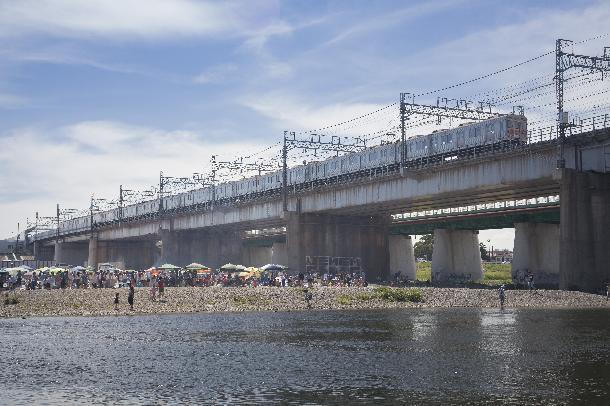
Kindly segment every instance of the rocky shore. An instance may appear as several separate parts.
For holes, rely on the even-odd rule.
[[[34,291],[19,291],[9,294],[8,299],[3,292],[0,304],[0,317],[75,316],[151,314],[171,313],[246,311],[294,311],[307,309],[302,288],[283,288],[273,287],[239,288],[216,287],[208,288],[179,287],[166,289],[166,297],[161,301],[149,301],[148,288],[136,288],[134,310],[130,311],[127,301],[127,289],[40,290]],[[380,294],[380,289],[373,286],[364,288],[346,287],[316,287],[309,290],[312,294],[311,308],[315,310],[437,307],[499,307],[497,291],[493,289],[445,288],[426,287],[417,289],[416,301],[395,301]],[[579,292],[548,290],[527,291],[510,289],[506,294],[505,308],[610,308],[610,302],[603,296]],[[114,298],[117,291],[120,295],[119,311],[114,310]]]

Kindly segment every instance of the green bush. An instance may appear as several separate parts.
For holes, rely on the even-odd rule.
[[[360,293],[356,295],[355,294],[355,298],[358,300],[363,301],[369,301],[375,299],[375,295],[368,293]]]
[[[421,290],[416,288],[403,289],[401,288],[377,287],[374,291],[377,296],[383,300],[393,302],[420,302],[423,300],[423,296]]]
[[[337,302],[342,305],[350,305],[353,299],[351,296],[342,294],[344,295],[339,295],[337,298]]]

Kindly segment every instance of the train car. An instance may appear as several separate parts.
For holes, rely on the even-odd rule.
[[[122,210],[122,220],[126,220],[137,217],[137,204],[132,204],[130,205],[124,206]]]
[[[159,208],[159,199],[150,200],[136,204],[136,217],[138,218],[147,217],[152,215],[158,212]]]

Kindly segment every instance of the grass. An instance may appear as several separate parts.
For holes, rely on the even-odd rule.
[[[337,297],[337,302],[342,305],[350,305],[354,299],[355,298],[349,295],[342,294]]]
[[[268,304],[269,300],[257,294],[242,296],[233,296],[233,300],[236,305],[243,306],[254,306],[264,304]]]
[[[510,262],[506,264],[490,263],[483,263],[483,279],[481,282],[488,285],[508,284],[512,283],[511,266]],[[416,279],[420,281],[424,281],[431,280],[431,262],[425,261],[427,262],[417,262]]]
[[[362,293],[354,295],[350,295],[342,294],[337,297],[337,302],[342,305],[349,305],[356,301],[369,301],[375,299],[379,299],[390,302],[422,302],[423,298],[421,290],[416,288],[401,288],[380,287],[373,289],[373,293]]]
[[[416,265],[417,266],[416,271],[416,280],[420,281],[424,281],[431,280],[431,262],[427,261],[423,262],[417,262]]]
[[[486,284],[491,285],[508,284],[512,283],[511,264],[483,263],[483,283]]]

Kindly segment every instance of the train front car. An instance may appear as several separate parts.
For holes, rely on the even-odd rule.
[[[506,116],[507,124],[506,138],[514,144],[518,145],[522,145],[526,144],[528,140],[527,129],[527,118],[523,115],[519,115],[511,114]]]

